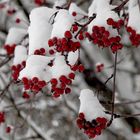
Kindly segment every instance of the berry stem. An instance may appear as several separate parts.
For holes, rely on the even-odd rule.
[[[81,27],[81,28],[77,33],[75,36],[75,39],[77,39],[77,37],[84,28],[88,25],[96,18],[96,14],[92,14],[94,15],[91,17],[89,17],[89,21],[83,25],[81,25],[78,23],[76,23],[77,25]]]
[[[113,113],[114,119],[121,118],[128,118],[140,116],[140,113],[136,114],[119,114]],[[111,112],[105,111],[106,114],[113,114]]]
[[[120,12],[127,3],[129,0],[126,0],[124,1],[117,7],[113,9],[112,10],[116,12]]]
[[[115,99],[116,85],[116,80],[117,66],[117,54],[118,54],[116,50],[115,57],[114,68],[114,72],[113,77],[114,75],[113,80],[113,90],[112,101],[112,105],[111,118],[109,122],[108,121],[108,126],[110,126],[112,124],[114,117],[113,113],[114,115],[115,104]]]

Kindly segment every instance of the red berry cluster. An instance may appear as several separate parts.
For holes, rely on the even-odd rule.
[[[16,13],[16,9],[8,9],[7,12],[8,15],[10,16]]]
[[[35,4],[39,6],[41,6],[44,2],[44,0],[34,0]]]
[[[127,27],[127,31],[129,32],[130,36],[131,37],[129,37],[131,42],[133,43],[131,44],[137,47],[140,45],[140,34],[137,34],[135,30],[130,27]]]
[[[24,83],[24,88],[25,90],[29,90],[35,93],[39,93],[37,92],[41,91],[41,89],[45,87],[47,83],[45,81],[41,80],[40,80],[36,77],[31,78],[33,79],[28,79],[27,77],[23,77],[22,79],[23,85]],[[25,95],[24,93],[23,95]]]
[[[100,117],[97,118],[91,121],[92,122],[86,121],[84,113],[80,113],[77,119],[77,124],[80,129],[83,129],[85,134],[88,135],[89,138],[95,138],[96,135],[100,135],[103,129],[105,129],[107,124],[107,119],[103,117],[102,118]]]
[[[70,86],[72,84],[72,80],[74,80],[75,76],[75,74],[74,73],[70,73],[67,78],[65,75],[63,75],[58,79],[55,78],[51,79],[51,82],[50,80],[51,84],[52,87],[51,88],[53,93],[53,97],[55,97],[56,98],[65,93],[65,94],[69,94],[71,91],[71,89],[67,86]]]
[[[12,78],[16,81],[18,79],[20,71],[26,66],[26,62],[24,60],[22,63],[17,65],[13,65],[11,69],[12,69]]]
[[[0,112],[0,124],[5,122],[5,113],[4,112]]]
[[[115,21],[111,18],[109,18],[108,17],[107,24],[113,27],[114,28],[119,29],[124,25],[124,21],[121,19],[117,21]]]
[[[4,44],[4,49],[5,49],[8,55],[10,55],[14,54],[14,49],[15,51],[16,44],[10,45],[6,44],[5,46]]]
[[[73,51],[74,52],[80,48],[81,46],[80,42],[76,41],[73,41],[72,39],[73,35],[72,35],[71,31],[66,31],[64,35],[64,38],[60,39],[59,39],[56,37],[53,38],[48,41],[49,48],[50,47],[55,47],[54,51],[55,50],[58,52],[63,52],[61,53],[65,52],[69,52]],[[73,27],[76,31],[76,27],[77,26]]]
[[[103,70],[104,66],[104,64],[97,64],[96,67],[96,72],[101,72]]]
[[[35,50],[34,54],[37,55],[44,55],[42,56],[46,55],[46,50],[44,48],[40,48],[40,49]]]
[[[92,30],[92,34],[86,33],[86,37],[95,44],[99,46],[99,47],[103,47],[103,48],[107,47],[111,47],[112,52],[114,53],[120,49],[122,49],[123,45],[120,43],[121,39],[119,36],[114,37],[110,37],[110,35],[109,31],[106,30],[105,27],[103,27],[93,26]]]
[[[82,72],[86,69],[85,68],[82,64],[78,65],[75,65],[71,66],[71,70],[76,71]]]

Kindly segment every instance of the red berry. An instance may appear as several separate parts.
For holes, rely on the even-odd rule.
[[[24,92],[23,95],[24,100],[25,99],[29,99],[30,97],[29,93],[28,95],[27,92]]]
[[[54,43],[52,39],[49,39],[48,42],[49,47],[55,46],[54,45]]]
[[[10,133],[11,132],[11,128],[12,127],[8,126],[6,128],[6,133]]]
[[[107,21],[108,26],[109,25],[113,25],[114,24],[114,20],[112,18],[108,18]]]
[[[70,31],[66,31],[64,35],[65,35],[66,38],[71,39],[72,37],[72,35]]]
[[[67,76],[71,79],[74,79],[75,78],[75,74],[73,73],[71,73]]]
[[[81,63],[79,66],[79,72],[83,72],[85,69],[83,65]]]
[[[49,50],[49,54],[52,55],[55,53],[54,50],[50,49],[52,50]]]
[[[65,91],[66,95],[67,94],[71,92],[71,89],[70,88],[66,88]]]
[[[78,14],[74,11],[73,10],[72,14],[74,17]]]
[[[58,82],[57,79],[53,78],[54,79],[50,79],[52,80],[50,81],[52,85],[57,85]]]
[[[78,29],[78,26],[77,25],[73,25],[73,30],[75,33]]]
[[[18,18],[17,17],[16,22],[17,24],[21,22],[22,21]]]

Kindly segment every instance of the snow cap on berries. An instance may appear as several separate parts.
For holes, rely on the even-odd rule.
[[[22,79],[24,77],[28,77],[26,78],[33,79],[31,78],[36,77],[47,82],[51,79],[51,74],[50,69],[48,65],[53,58],[49,57],[42,56],[36,55],[32,55],[27,59],[26,64],[26,66],[20,73],[19,79]]]
[[[70,15],[70,13],[66,10],[62,10],[64,9],[60,10],[59,11],[56,16],[54,20],[55,20],[54,25],[53,23],[53,28],[51,36],[52,39],[54,37],[63,38],[66,31],[70,31],[71,28],[73,23],[74,23],[74,19],[72,15]]]
[[[99,117],[102,117],[107,118],[107,116],[104,111],[105,111],[104,107],[100,104],[98,98],[97,100],[97,96],[95,96],[92,90],[88,89],[83,89],[80,94],[80,98],[79,96],[80,102],[81,103],[80,106],[79,113],[82,113],[80,112],[84,113],[85,117],[86,120],[89,121],[93,121],[91,120],[95,119]]]
[[[45,7],[38,7],[40,8],[36,8],[31,11],[30,18],[30,22],[31,20],[30,25],[28,30],[29,36],[29,55],[34,54],[35,51],[41,48],[44,48],[48,53],[49,48],[48,43],[48,41],[50,38],[52,30],[52,26],[50,22],[51,17],[56,11],[53,9]]]

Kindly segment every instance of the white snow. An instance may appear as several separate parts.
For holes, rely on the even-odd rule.
[[[140,27],[138,23],[140,23],[140,14],[138,0],[130,0],[129,3],[129,15],[128,26],[134,27],[132,28],[135,29],[137,33],[140,33]]]
[[[51,67],[52,77],[53,78],[58,78],[63,75],[67,76],[67,75],[71,73],[71,71],[70,67],[66,64],[64,56],[61,56],[57,54],[55,58],[53,67]]]
[[[72,15],[70,15],[70,13],[66,10],[62,9],[61,11],[60,9],[56,17],[55,18],[55,22],[54,22],[52,31],[51,38],[55,37],[62,38],[64,37],[64,34],[66,31],[71,29],[73,22],[74,24],[74,19]]]
[[[79,54],[78,50],[74,52],[69,52],[68,57],[68,61],[70,65],[73,65],[77,62]]]
[[[27,33],[28,32],[24,29],[13,27],[11,28],[10,29],[6,39],[6,43],[5,44],[11,45],[15,44],[19,44]]]
[[[21,45],[17,45],[19,46],[16,46],[14,53],[14,56],[13,65],[21,64],[24,60],[25,62],[27,58],[27,48]]]
[[[29,57],[26,62],[26,67],[20,72],[19,79],[23,79],[21,78],[26,77],[30,79],[34,77],[38,77],[41,80],[45,80],[47,82],[51,79],[51,75],[50,68],[48,65],[49,61],[50,63],[50,60],[54,59],[52,57],[48,57],[36,55],[33,55],[29,56]]]
[[[108,114],[107,116],[104,112],[105,111],[104,107],[100,104],[98,98],[97,100],[97,96],[95,96],[92,90],[88,89],[83,89],[82,91],[81,89],[80,97],[79,97],[81,105],[80,103],[80,106],[79,113],[82,112],[85,114],[85,117],[87,121],[92,121],[92,120],[97,118],[98,117],[103,117],[108,118]]]
[[[50,38],[52,30],[52,26],[50,22],[51,17],[52,17],[55,12],[55,11],[56,10],[45,7],[38,7],[40,8],[36,8],[32,10],[30,16],[30,20],[31,22],[28,30],[29,36],[29,55],[34,54],[34,51],[41,48],[45,48],[48,53],[49,48],[48,43],[48,41]]]
[[[69,8],[69,12],[72,16],[73,11],[74,12],[78,13],[77,14],[77,16],[75,17],[73,17],[77,20],[81,19],[83,16],[87,16],[87,13],[79,7],[74,3],[71,3],[71,4]]]

